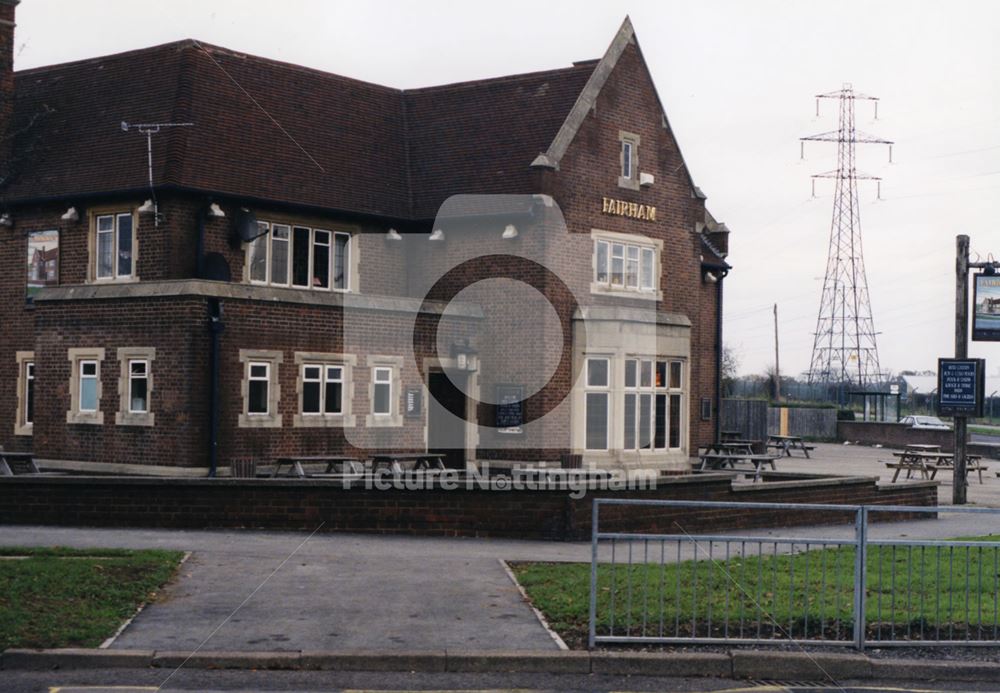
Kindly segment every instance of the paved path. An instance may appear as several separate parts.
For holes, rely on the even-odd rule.
[[[146,608],[113,644],[117,648],[193,650],[209,637],[205,650],[467,649],[557,649],[554,642],[525,603],[498,560],[498,556],[526,558],[535,555],[567,558],[559,545],[550,544],[525,550],[518,542],[320,534],[308,539],[303,533],[219,532],[1,527],[0,545],[58,545],[82,547],[170,548],[192,551],[177,580],[164,591],[160,600]],[[229,622],[227,617],[247,600]]]

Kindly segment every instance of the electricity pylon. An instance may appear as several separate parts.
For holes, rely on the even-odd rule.
[[[860,143],[889,144],[889,159],[891,163],[891,141],[857,132],[855,128],[855,101],[862,100],[874,101],[876,117],[878,98],[854,92],[851,84],[845,83],[840,90],[817,95],[817,115],[819,115],[819,99],[839,99],[839,130],[800,138],[804,152],[804,141],[838,142],[838,165],[835,171],[812,175],[814,192],[816,178],[833,178],[836,182],[827,262],[808,378],[810,383],[850,385],[864,389],[880,381],[880,371],[876,338],[862,250],[860,216],[857,183],[858,179],[880,181],[879,177],[858,173],[855,164],[855,144]]]

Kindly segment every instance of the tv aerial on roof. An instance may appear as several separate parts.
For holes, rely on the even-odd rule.
[[[147,143],[148,183],[153,203],[154,219],[154,225],[158,226],[160,216],[158,212],[158,205],[153,187],[152,146],[152,135],[158,133],[164,128],[183,127],[193,126],[195,124],[190,122],[170,123],[144,123],[138,124],[121,121],[120,125],[122,132],[128,132],[133,129],[147,136]]]

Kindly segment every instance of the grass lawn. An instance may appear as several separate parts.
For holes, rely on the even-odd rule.
[[[619,635],[676,636],[752,637],[760,633],[764,638],[848,637],[853,627],[854,571],[855,550],[852,546],[806,551],[790,554],[772,553],[772,544],[765,544],[762,557],[748,544],[746,557],[737,556],[738,542],[727,561],[722,543],[715,543],[714,561],[703,560],[660,563],[660,543],[649,542],[649,563],[643,563],[643,546],[633,549],[632,567],[628,565],[627,546],[618,545],[616,565],[598,565],[598,633]],[[993,638],[1000,605],[1000,550],[988,547],[943,549],[870,546],[868,552],[866,619],[869,632],[884,637],[934,637],[937,627],[942,637]],[[590,565],[577,563],[516,563],[511,566],[535,606],[570,646],[586,646],[589,610]],[[665,544],[665,560],[670,562],[676,543]],[[990,535],[964,541],[1000,541],[1000,536]]]
[[[183,552],[155,550],[81,549],[53,548],[0,548],[0,650],[16,647],[48,648],[59,647],[96,647],[109,637],[172,577],[183,556]]]

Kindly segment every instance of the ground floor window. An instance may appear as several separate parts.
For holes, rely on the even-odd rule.
[[[70,408],[67,413],[67,423],[82,424],[103,424],[103,413],[100,406],[102,396],[101,363],[104,359],[105,352],[104,348],[70,348],[68,352],[68,358],[71,363],[70,398]]]
[[[368,392],[369,398],[369,413],[366,417],[366,427],[394,427],[403,425],[403,417],[400,406],[402,357],[372,355],[366,358],[370,376]]]
[[[28,351],[21,351],[15,353],[17,368],[17,403],[14,435],[31,435],[33,431],[34,413],[35,369],[34,352]]]
[[[278,351],[250,350],[240,349],[240,361],[245,366],[242,386],[243,410],[239,418],[239,427],[281,427],[282,416],[279,412],[280,394],[280,384],[278,378],[278,369],[283,360],[282,352]]]
[[[587,357],[586,362],[584,397],[584,446],[586,450],[620,450],[639,453],[680,449],[683,443],[684,375],[684,362],[676,359],[630,356],[621,360],[605,357]]]
[[[349,354],[296,352],[295,359],[298,369],[298,412],[294,418],[294,427],[353,426],[355,421],[351,414],[352,384],[352,373],[357,357]]]
[[[154,415],[152,409],[153,377],[153,363],[156,357],[156,348],[124,347],[117,350],[117,354],[120,365],[120,371],[118,387],[120,405],[116,417],[116,425],[150,426],[154,425]]]
[[[586,450],[605,450],[609,449],[608,432],[609,410],[610,358],[588,358],[586,362],[585,425]]]

